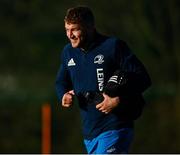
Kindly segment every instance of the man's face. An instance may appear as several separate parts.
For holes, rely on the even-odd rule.
[[[82,47],[85,41],[86,35],[84,34],[86,34],[84,29],[78,24],[74,24],[65,22],[65,26],[66,34],[71,43],[72,47],[74,48],[78,48]]]

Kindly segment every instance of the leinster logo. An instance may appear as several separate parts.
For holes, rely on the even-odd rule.
[[[104,56],[100,54],[101,55],[97,55],[94,59],[94,63],[101,64],[104,62]]]

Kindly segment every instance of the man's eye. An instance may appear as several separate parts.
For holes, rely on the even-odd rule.
[[[77,31],[80,31],[80,28],[76,28],[73,30]]]

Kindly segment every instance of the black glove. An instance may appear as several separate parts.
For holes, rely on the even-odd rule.
[[[124,74],[120,73],[120,72],[118,69],[109,80],[104,88],[104,93],[108,95],[110,97],[115,97],[119,96],[119,90],[120,86],[124,85],[126,82],[126,80]],[[87,103],[96,104],[96,105],[104,100],[104,98],[102,94],[102,92],[86,92],[84,96],[86,99],[86,101]]]
[[[145,102],[142,95],[140,93],[132,92],[133,88],[131,88],[129,87],[133,85],[130,85],[128,79],[133,78],[133,76],[132,74],[128,75],[128,74],[124,72],[120,72],[118,69],[115,73],[114,71],[113,77],[112,75],[104,88],[104,93],[111,97],[115,97],[120,96],[120,103],[117,108],[113,111],[118,114],[122,120],[134,120],[138,118],[142,113],[143,108],[145,104]]]
[[[125,73],[123,73],[118,70],[113,74],[113,77],[112,75],[104,88],[104,90],[105,94],[106,94],[111,97],[116,97],[120,95],[120,93],[124,93],[119,91],[123,90],[122,87],[124,87],[126,85],[127,81]],[[120,88],[121,86],[121,90]]]
[[[85,99],[86,98],[87,99],[87,103],[94,104],[96,105],[100,103],[104,100],[104,98],[101,92],[90,92],[86,93]]]

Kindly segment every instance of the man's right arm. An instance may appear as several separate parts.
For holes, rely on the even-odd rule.
[[[69,73],[69,72],[66,67],[65,60],[65,58],[62,54],[61,60],[61,64],[59,70],[57,74],[56,81],[56,91],[58,99],[58,103],[61,103],[62,101],[62,106],[63,106],[67,107],[65,106],[69,103],[66,102],[69,102],[70,104],[71,96],[75,95],[73,94],[75,93],[69,90],[72,90],[72,86],[71,79]]]

